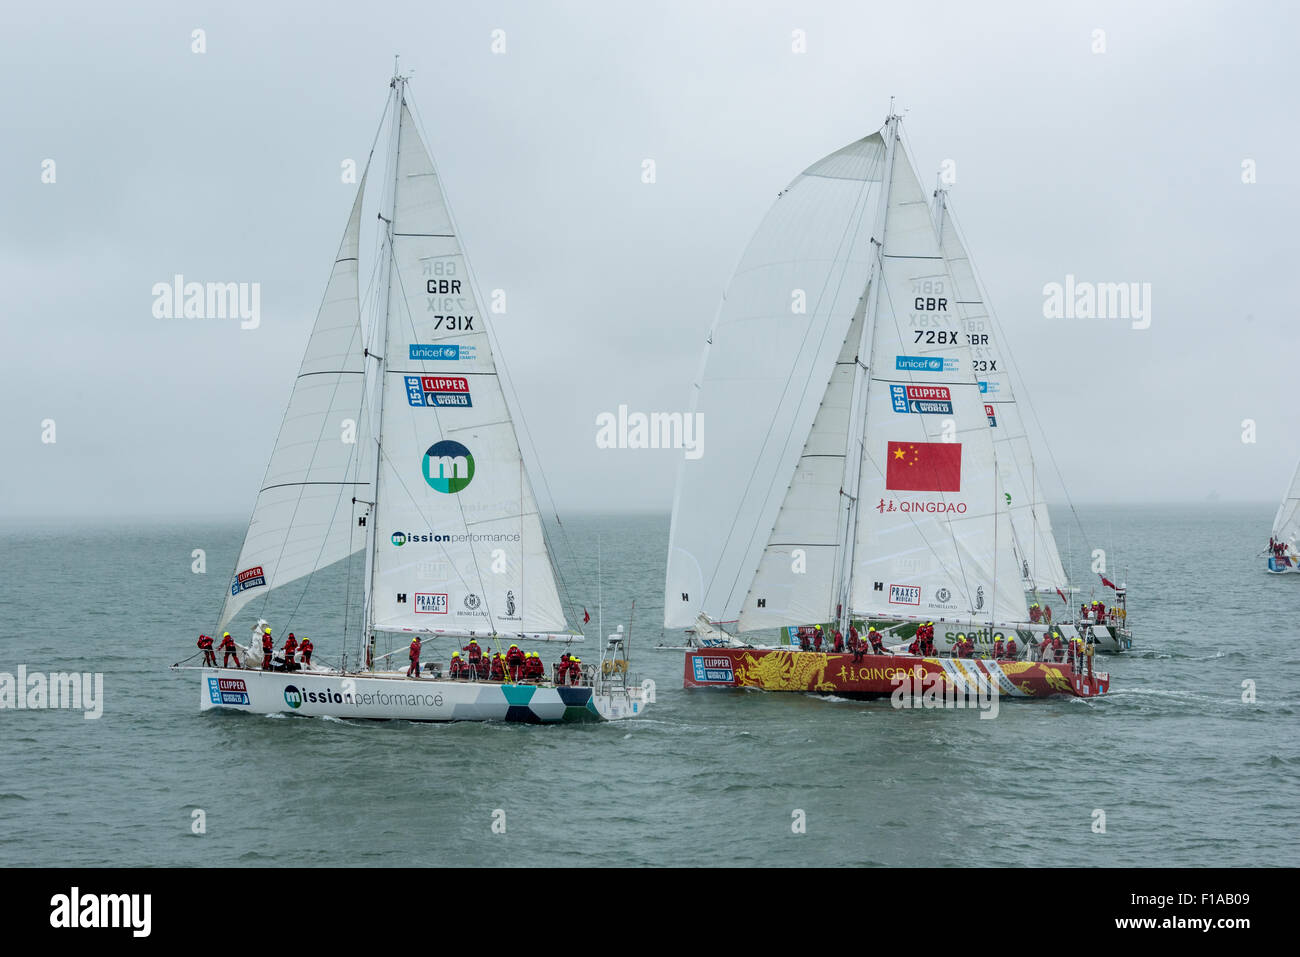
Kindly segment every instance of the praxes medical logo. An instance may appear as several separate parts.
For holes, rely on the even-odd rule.
[[[921,596],[921,586],[890,584],[889,589],[889,603],[894,604],[919,605]]]
[[[901,385],[890,385],[893,410],[898,413],[935,414],[952,415],[951,393],[947,386]]]
[[[448,614],[448,595],[444,593],[418,593],[414,593],[414,611],[418,614]]]
[[[452,376],[404,376],[409,405],[419,407],[473,407],[467,378]]]
[[[452,440],[443,440],[429,447],[423,458],[422,473],[427,484],[437,492],[449,494],[458,493],[468,486],[473,479],[475,468],[474,459],[469,449],[460,443]]]

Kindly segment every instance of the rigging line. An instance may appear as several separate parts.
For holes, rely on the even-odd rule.
[[[576,553],[567,535],[567,530],[559,516],[558,505],[551,491],[546,471],[541,466],[541,457],[532,438],[532,430],[528,427],[525,412],[496,337],[495,326],[483,315],[484,331],[493,354],[498,378],[503,387],[503,397],[507,389],[513,403],[507,403],[508,411],[513,405],[533,459],[537,463],[543,489],[550,504],[563,544],[570,554],[570,560],[576,564]],[[539,507],[539,524],[548,559],[557,578],[565,601],[569,603],[571,615],[576,607],[564,575],[555,560],[548,542]],[[484,302],[473,266],[462,245],[462,256],[476,300],[480,305]],[[449,221],[455,234],[461,234],[442,184],[442,175],[437,175],[439,189]],[[411,102],[410,107],[424,143],[430,143],[418,106]],[[525,479],[536,504],[537,500],[529,475],[525,469]],[[523,456],[523,448],[512,422],[511,427],[517,446]]]
[[[1005,345],[1010,367],[1019,370],[1020,366],[1013,356],[1009,338],[1003,335],[1001,323],[986,294],[987,287],[973,259],[969,254],[969,246],[954,213],[949,208],[949,219],[959,240],[966,251],[970,268],[983,297],[986,309],[998,334],[999,341]],[[1081,534],[1086,541],[1087,535],[1064,481],[1063,476],[1056,461],[1047,433],[1043,428],[1033,404],[1029,402],[1028,390],[1024,378],[1020,376],[1024,404],[1028,406],[1031,415],[1042,439],[1042,447],[1046,450],[1067,501],[1070,511]],[[1066,571],[1066,585],[1070,583],[1070,575]],[[950,199],[945,199],[945,205],[951,207]]]
[[[852,236],[836,286],[836,298],[842,285],[849,266],[849,260],[857,240],[857,235],[861,230],[861,221],[865,215],[871,191],[870,186],[871,180],[869,176],[864,179],[852,206],[844,228],[836,247],[836,255],[832,262],[840,261],[839,250],[843,249],[846,241]],[[744,490],[738,500],[736,509],[719,553],[719,557],[714,567],[708,582],[704,589],[704,597],[709,595],[734,535],[739,518],[749,494],[758,470],[756,461],[755,468],[751,471]],[[793,365],[774,407],[774,411],[767,427],[757,460],[761,462],[769,442],[772,438],[777,418],[785,404],[785,396],[789,392],[794,379],[795,369]],[[786,441],[781,450],[781,458],[778,462],[778,468],[770,481],[759,514],[766,509],[768,501],[783,472],[780,468],[780,461],[784,460],[786,451],[791,441],[791,436],[787,435]],[[730,607],[742,574],[750,570],[744,561],[742,552],[742,559],[737,564],[737,571],[724,603],[724,610]],[[832,267],[824,280],[812,313],[813,317],[817,315],[834,272]],[[806,325],[796,356],[802,355],[814,323],[810,320]],[[827,320],[823,325],[816,352],[820,353],[831,324],[832,317],[828,315]],[[804,377],[804,386],[796,409],[802,409],[810,387],[812,375]],[[752,547],[761,527],[757,521],[746,546],[745,553]],[[883,156],[873,162],[872,171],[877,168],[876,163],[883,164]],[[751,574],[751,579],[757,573],[755,568]],[[856,303],[854,313],[858,312]],[[881,192],[883,193],[883,175]],[[852,317],[848,325],[852,326]],[[862,301],[859,295],[858,302]]]

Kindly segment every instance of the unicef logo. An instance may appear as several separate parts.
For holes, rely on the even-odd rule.
[[[473,478],[475,469],[474,459],[468,448],[458,442],[450,440],[443,440],[429,447],[424,456],[422,464],[422,473],[427,484],[436,491],[449,494],[457,493],[469,485]]]
[[[284,700],[289,707],[296,709],[301,706],[303,699],[302,693],[296,686],[290,685],[284,689]]]
[[[399,547],[405,544],[407,540],[407,537],[404,532],[398,532],[392,533],[391,540],[392,544]]]

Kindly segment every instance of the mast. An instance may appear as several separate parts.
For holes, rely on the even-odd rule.
[[[401,109],[403,103],[406,78],[397,73],[395,60],[395,74],[390,83],[392,91],[392,125],[390,159],[390,181],[392,186],[386,217],[380,212],[379,217],[384,226],[388,258],[384,288],[384,307],[375,317],[384,325],[379,355],[366,351],[367,357],[375,359],[377,363],[374,381],[378,383],[378,416],[375,428],[375,465],[372,503],[369,511],[367,562],[364,586],[364,610],[362,637],[363,645],[368,644],[371,653],[361,655],[367,667],[373,667],[374,623],[373,593],[379,529],[375,519],[378,513],[379,482],[383,451],[382,447],[385,383],[385,374],[387,365],[389,322],[388,312],[391,306],[392,273],[395,259],[393,229],[397,199],[398,179],[398,158],[400,149]]]
[[[840,631],[847,637],[852,617],[852,577],[857,530],[860,489],[862,451],[865,438],[865,407],[871,369],[861,361],[864,355],[869,356],[873,339],[880,286],[883,278],[883,243],[892,179],[898,117],[894,112],[891,98],[890,114],[885,125],[886,151],[881,193],[871,240],[873,251],[872,267],[867,286],[868,299],[854,367],[854,377],[847,442],[851,447],[856,440],[856,452],[852,455],[846,447],[844,479],[840,495],[848,500],[839,574],[838,608],[832,610]]]

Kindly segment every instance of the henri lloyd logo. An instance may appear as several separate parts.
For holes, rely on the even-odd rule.
[[[450,344],[409,344],[409,358],[413,361],[448,361],[473,360],[476,356],[476,347],[472,345]]]
[[[935,356],[916,356],[896,355],[896,371],[926,372],[942,372],[955,371],[958,367],[958,360]]]
[[[899,385],[890,385],[891,397],[894,411],[900,413],[938,414],[951,415],[952,411],[951,397],[949,388],[945,386]]]
[[[254,567],[237,573],[231,591],[232,596],[244,590],[266,584],[262,566]]]
[[[415,601],[414,610],[416,614],[448,614],[448,595],[443,593],[415,593],[414,597]]]
[[[237,678],[222,678],[208,677],[210,701],[214,704],[223,705],[250,705],[250,700],[245,681]]]
[[[921,597],[921,590],[920,586],[890,584],[889,589],[889,603],[896,604],[919,605]]]
[[[419,407],[472,407],[472,402],[468,381],[465,377],[443,376],[404,376],[409,405]]]
[[[73,886],[69,894],[58,894],[51,897],[50,926],[54,928],[129,928],[136,938],[149,937],[151,930],[151,894],[81,894],[78,887]]]
[[[424,456],[422,466],[422,472],[427,484],[436,491],[447,494],[455,494],[467,487],[473,479],[475,468],[473,456],[468,448],[458,442],[450,440],[443,440],[429,447]]]

